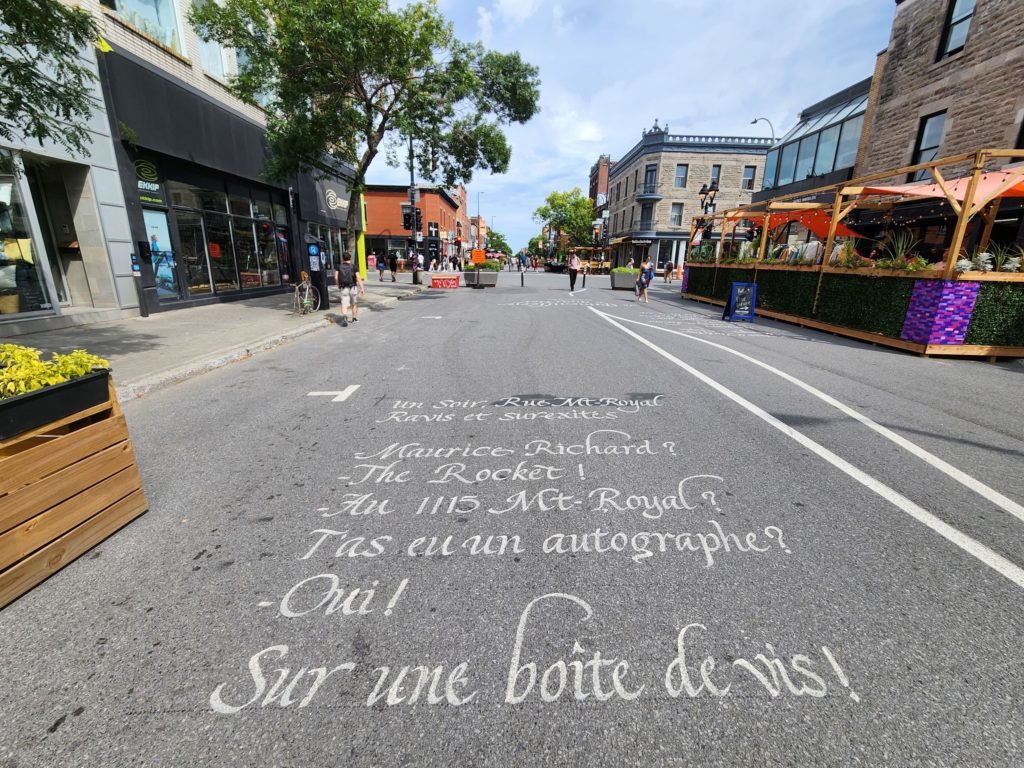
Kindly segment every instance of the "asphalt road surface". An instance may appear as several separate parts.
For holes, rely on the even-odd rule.
[[[433,292],[135,401],[125,406],[150,504],[148,513],[0,613],[2,766],[452,766],[929,765],[1020,766],[1024,749],[1024,452],[1020,365],[924,359],[774,322],[725,323],[715,308],[679,300],[677,286],[657,282],[647,305],[595,278],[570,297],[566,276],[501,273],[498,289]]]

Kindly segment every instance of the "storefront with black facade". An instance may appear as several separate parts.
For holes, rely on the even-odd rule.
[[[118,51],[101,57],[100,71],[113,133],[121,140],[115,144],[133,240],[137,245],[133,267],[139,281],[144,313],[289,290],[301,271],[309,269],[308,242],[316,242],[332,262],[341,245],[341,232],[347,210],[339,207],[338,200],[348,203],[348,182],[342,177],[319,181],[307,174],[289,183],[269,182],[261,176],[268,150],[263,127],[129,54]]]

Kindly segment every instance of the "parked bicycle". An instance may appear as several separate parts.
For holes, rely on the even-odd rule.
[[[301,280],[295,288],[294,310],[295,314],[304,314],[317,311],[320,306],[320,294],[316,287],[310,282],[308,273],[305,270],[300,273]]]

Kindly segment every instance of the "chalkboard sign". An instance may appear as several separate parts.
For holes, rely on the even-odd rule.
[[[755,318],[756,296],[756,283],[743,283],[733,282],[723,314],[723,320],[733,321],[740,320],[754,322]]]

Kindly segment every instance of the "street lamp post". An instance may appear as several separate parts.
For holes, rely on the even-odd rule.
[[[751,121],[752,126],[753,125],[760,121],[766,122],[769,126],[771,133],[771,137],[772,145],[776,144],[776,137],[773,125],[767,118],[763,117],[758,117]]]
[[[477,217],[476,228],[475,247],[479,248],[481,244],[481,239],[480,198],[482,191],[478,190],[477,197]]]
[[[699,192],[699,204],[702,212],[702,216],[698,225],[701,235],[701,242],[702,246],[705,237],[710,237],[711,231],[707,218],[709,215],[713,215],[715,211],[715,205],[714,201],[719,189],[718,183],[717,179],[712,179],[710,185],[704,183]]]

